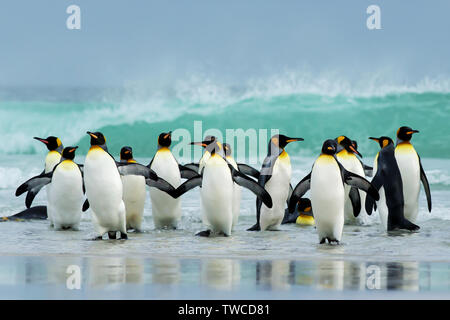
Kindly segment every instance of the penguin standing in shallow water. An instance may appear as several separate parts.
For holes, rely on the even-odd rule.
[[[228,162],[224,156],[222,145],[217,141],[203,141],[202,143],[206,145],[207,151],[212,155],[205,162],[201,175],[190,179],[183,183],[176,191],[176,197],[180,196],[186,192],[197,186],[202,186],[201,198],[204,212],[208,222],[208,229],[197,234],[201,236],[208,236],[213,232],[217,232],[228,237],[231,233],[233,221],[233,182],[251,190],[269,208],[272,206],[272,199],[268,193],[252,179],[243,174],[237,170]]]
[[[44,185],[50,184],[48,188],[48,203],[47,208],[48,212],[52,217],[54,228],[57,230],[72,228],[74,230],[78,230],[81,217],[84,194],[83,175],[80,165],[76,164],[73,160],[75,156],[75,150],[79,147],[67,147],[63,150],[60,163],[56,165],[53,171],[39,175],[30,179],[19,187],[16,192],[16,197],[27,191],[26,206],[30,207],[34,198]]]
[[[143,175],[146,179],[147,186],[155,186],[170,193],[176,191],[173,187],[163,179],[159,178],[152,170],[145,166],[135,163],[117,163],[109,153],[106,144],[106,140],[103,134],[99,132],[87,132],[90,136],[91,147],[86,157],[84,168],[84,177],[88,202],[92,212],[92,219],[98,235],[96,239],[101,239],[104,234],[108,233],[110,239],[115,239],[117,230],[120,232],[120,238],[127,239],[125,204],[122,199],[123,193],[123,187],[120,175]],[[88,206],[84,206],[84,210]]]
[[[141,226],[143,217],[146,194],[146,182],[144,176],[136,175],[127,175],[121,177],[123,186],[123,194],[122,198],[124,202],[126,213],[126,230],[133,229],[138,233],[142,230]],[[133,159],[132,147],[126,146],[120,150],[120,159],[121,163],[138,163]]]
[[[418,204],[420,189],[420,183],[422,182],[426,194],[429,212],[431,212],[432,205],[430,187],[419,156],[410,141],[414,133],[418,133],[418,130],[414,130],[406,126],[398,128],[397,135],[397,141],[395,149],[395,156],[400,172],[403,184],[404,206],[404,212],[405,218],[412,222],[416,221],[418,213]]]
[[[405,204],[403,187],[404,183],[396,160],[394,146],[392,139],[388,137],[372,138],[371,139],[379,143],[381,148],[375,161],[376,165],[376,173],[372,181],[373,186],[380,192],[380,198],[377,204],[378,209],[382,225],[388,231],[393,231],[397,229],[418,230],[419,227],[407,219],[404,213]],[[365,205],[367,213],[371,213],[374,206],[374,198],[367,195]]]
[[[336,155],[336,157],[346,170],[361,176],[365,176],[365,172],[360,160],[357,156],[363,157],[357,150],[352,140],[345,136],[340,136],[335,139],[338,144]],[[360,192],[357,188],[346,185],[345,188],[345,201],[344,208],[345,224],[353,224],[357,222],[363,224],[367,221],[368,215],[365,211],[365,209],[361,210],[361,203],[365,204],[365,198],[366,196],[364,192]]]
[[[164,179],[168,182],[175,188],[179,187],[181,183],[182,173],[189,173],[190,170],[180,166],[170,150],[171,142],[171,132],[164,132],[159,135],[158,140],[158,149],[150,163],[149,166],[158,176]],[[181,199],[175,199],[164,192],[155,188],[150,188],[150,196],[152,204],[152,213],[154,224],[156,228],[165,228],[176,229],[180,219],[181,219]],[[198,175],[192,171],[193,177]]]
[[[257,221],[255,225],[248,229],[248,231],[278,230],[285,214],[285,207],[290,191],[291,167],[289,155],[284,149],[289,143],[296,141],[303,141],[303,138],[290,138],[284,135],[274,135],[270,140],[268,150],[268,154],[264,160],[257,183],[266,190],[270,194],[273,201],[273,205],[270,209],[262,203],[258,197],[256,204]]]
[[[321,154],[314,163],[311,173],[301,180],[294,189],[289,202],[289,212],[293,212],[297,201],[311,188],[311,202],[320,243],[325,243],[326,239],[330,243],[334,242],[339,243],[341,240],[344,222],[344,183],[369,193],[375,199],[379,199],[379,195],[376,189],[364,178],[348,171],[340,164],[335,155],[337,148],[337,144],[335,140],[326,140],[323,145]]]

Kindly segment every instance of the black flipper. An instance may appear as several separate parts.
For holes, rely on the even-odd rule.
[[[43,187],[51,182],[53,171],[46,174],[36,176],[28,180],[17,188],[15,195],[19,196],[25,192],[28,192],[26,198],[25,203],[27,208],[31,208],[30,207],[35,197],[42,188]]]
[[[202,182],[202,177],[199,175],[197,175],[197,176],[188,180],[187,180],[176,189],[173,196],[175,198],[177,198],[190,190],[198,186],[201,186]]]
[[[355,187],[364,191],[373,198],[377,201],[379,200],[379,194],[377,189],[367,180],[365,178],[353,173],[346,170],[339,161],[335,158],[341,170],[341,173],[343,178],[343,182],[353,187]]]
[[[310,188],[311,177],[311,173],[310,173],[302,179],[296,186],[290,198],[288,206],[288,209],[290,213],[294,212],[295,208],[296,205],[299,200]]]
[[[122,175],[136,175],[143,176],[147,179],[153,179],[158,177],[154,171],[147,166],[138,163],[120,162],[116,162],[116,164],[118,168],[119,173]]]
[[[157,176],[149,179],[146,179],[146,184],[150,187],[154,187],[160,190],[165,192],[174,198],[175,198],[176,193],[176,189],[169,183],[165,180],[161,178],[156,175]]]
[[[240,163],[238,163],[237,166],[239,171],[244,174],[255,178],[258,179],[260,175],[260,172],[256,169],[246,164]]]
[[[199,168],[199,164],[197,163],[188,163],[190,164],[185,164],[184,167],[185,167],[192,170],[197,172],[198,173]]]
[[[84,212],[88,210],[90,206],[88,199],[86,199],[82,207],[82,212]]]
[[[367,195],[366,198],[365,207],[366,211],[370,216],[372,212],[372,210],[376,210],[376,204],[374,199],[369,195]],[[371,183],[374,187],[376,190],[380,190],[383,184],[381,172],[379,174],[378,170],[374,178],[372,179]]]
[[[256,182],[252,179],[243,174],[237,170],[229,163],[228,165],[232,173],[232,177],[234,181],[239,185],[246,188],[254,193],[268,208],[272,208],[273,205],[271,196],[267,191]]]
[[[10,220],[21,219],[25,220],[40,219],[47,219],[47,207],[45,206],[35,206],[28,209],[26,209],[18,213],[11,216],[6,217],[2,217],[4,221],[5,220]]]
[[[289,206],[289,202],[293,192],[294,191],[291,183],[289,183],[289,188],[288,197],[286,201],[286,205]]]
[[[420,171],[420,178],[424,188],[426,194],[428,207],[429,212],[431,212],[432,206],[432,202],[430,188],[426,175],[419,157]]]
[[[183,165],[180,165],[179,163],[179,171],[180,169],[181,178],[186,179],[190,179],[195,177],[199,175],[198,172],[198,167],[197,170],[194,170]]]
[[[357,217],[359,214],[361,210],[361,202],[359,193],[357,188],[353,187],[350,188],[349,197],[350,199],[352,204],[354,217]]]

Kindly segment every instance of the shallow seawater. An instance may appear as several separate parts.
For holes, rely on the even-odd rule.
[[[193,235],[202,229],[200,214],[200,202],[198,190],[186,194],[182,199],[183,217],[178,230],[153,230],[150,201],[146,202],[144,233],[129,233],[129,240],[113,240],[93,241],[94,234],[89,213],[83,215],[80,231],[54,231],[46,221],[2,222],[0,226],[2,241],[0,248],[0,299],[24,298],[51,299],[57,298],[180,299],[289,299],[330,298],[336,299],[357,298],[361,299],[406,298],[450,298],[450,172],[449,160],[423,159],[432,188],[433,212],[427,213],[425,197],[421,194],[418,224],[422,227],[419,232],[388,235],[381,229],[376,212],[365,226],[345,226],[342,245],[319,245],[315,227],[299,227],[295,225],[283,225],[278,232],[249,232],[245,230],[255,222],[255,198],[249,191],[243,191],[240,221],[232,235],[227,238],[222,237],[202,238]],[[22,210],[24,199],[14,197],[14,190],[22,182],[41,171],[41,156],[1,156],[0,161],[0,216],[8,216]],[[68,290],[65,284],[69,276],[66,271],[70,265],[79,266],[81,271],[81,290]],[[293,159],[293,185],[310,170],[312,159]],[[45,204],[45,192],[40,192],[33,205]]]

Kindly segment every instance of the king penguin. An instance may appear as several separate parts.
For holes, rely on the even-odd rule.
[[[45,139],[37,137],[33,138],[45,144],[49,151],[46,156],[45,161],[45,165],[43,173],[48,173],[52,171],[56,165],[60,162],[61,158],[61,154],[63,150],[63,145],[61,141],[58,137],[50,136]],[[47,211],[48,218],[52,227],[53,223],[51,215],[52,214]],[[47,201],[48,203],[49,192],[49,188],[46,188]]]
[[[124,202],[126,214],[126,224],[127,230],[133,229],[137,232],[141,232],[142,221],[143,217],[146,194],[146,184],[145,177],[138,175],[127,175],[121,177],[123,186],[123,194],[122,198]],[[120,152],[120,161],[123,163],[137,163],[133,157],[133,152],[131,146],[124,146]]]
[[[284,216],[286,203],[290,191],[291,167],[289,155],[284,148],[290,143],[296,141],[303,141],[303,138],[291,138],[284,135],[274,135],[270,140],[268,148],[268,153],[263,163],[258,180],[258,184],[266,190],[270,194],[273,201],[273,205],[270,209],[262,203],[258,198],[256,202],[256,216],[257,220],[255,225],[248,229],[248,231],[278,230]]]
[[[47,208],[48,212],[52,217],[55,230],[69,229],[78,230],[81,218],[82,208],[84,197],[83,174],[81,167],[73,161],[75,156],[75,150],[79,147],[67,147],[63,149],[60,163],[51,171],[32,178],[20,186],[16,192],[16,197],[27,191],[26,206],[30,207],[34,198],[44,185],[50,184],[48,190],[48,203]]]
[[[176,191],[176,198],[195,187],[202,186],[201,197],[203,210],[208,222],[208,229],[197,234],[201,236],[209,236],[212,232],[221,234],[228,237],[231,234],[233,221],[233,182],[251,190],[268,208],[272,207],[272,200],[268,192],[262,187],[256,183],[256,181],[237,170],[226,160],[221,143],[215,140],[213,141],[202,141],[211,156],[206,160],[200,176],[192,178],[184,182]]]
[[[159,135],[157,145],[158,143],[158,149],[150,163],[149,166],[158,176],[164,179],[176,188],[180,186],[181,182],[181,174],[179,164],[170,150],[171,142],[171,132],[164,132]],[[150,188],[150,195],[152,206],[152,213],[154,224],[157,229],[163,228],[176,229],[180,219],[181,219],[181,199],[174,199],[166,193],[155,188]]]
[[[362,190],[369,193],[374,199],[379,199],[379,195],[376,189],[364,178],[345,169],[336,158],[337,144],[336,140],[326,140],[323,144],[321,154],[314,163],[311,172],[304,178],[300,181],[294,189],[289,202],[289,212],[293,212],[297,201],[311,188],[311,202],[320,243],[338,243],[341,241],[344,222],[344,183]]]
[[[365,193],[357,190],[357,188],[346,185],[344,198],[345,198],[344,210],[345,224],[363,224],[367,223],[368,215],[365,210],[361,210],[361,203],[365,204]],[[352,140],[345,136],[340,136],[335,139],[338,145],[336,155],[336,157],[346,170],[361,176],[365,176],[365,171],[357,155],[362,157],[355,147]]]
[[[432,206],[431,196],[429,184],[419,156],[412,144],[410,143],[413,134],[419,132],[418,130],[414,130],[406,126],[402,126],[397,131],[397,140],[395,150],[395,158],[399,167],[403,183],[404,205],[404,212],[405,218],[414,223],[416,221],[418,213],[418,205],[420,189],[420,183],[422,182],[426,194],[429,212],[431,212]]]
[[[403,188],[404,184],[395,155],[394,145],[392,139],[388,137],[383,136],[379,138],[369,137],[379,143],[381,149],[377,155],[374,166],[376,173],[372,181],[373,186],[380,192],[380,198],[377,202],[378,209],[382,226],[388,231],[393,231],[397,229],[416,230],[420,228],[410,221],[404,214],[405,205]],[[374,200],[368,196],[365,203],[366,210],[369,214],[374,207]]]
[[[283,219],[282,224],[294,223],[301,226],[314,226],[314,216],[312,210],[311,202],[309,198],[300,198],[293,213],[289,213],[289,209],[287,207],[285,210],[285,215]]]

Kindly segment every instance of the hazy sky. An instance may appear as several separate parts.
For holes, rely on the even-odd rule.
[[[287,70],[309,70],[314,73],[337,72],[350,79],[358,78],[362,74],[381,73],[413,82],[426,77],[447,77],[450,73],[450,18],[450,0],[421,1],[341,0],[280,1],[264,0],[204,0],[166,1],[132,0],[128,1],[98,0],[13,0],[2,0],[0,4],[0,86],[21,85],[120,86],[129,81],[142,81],[152,83],[169,82],[193,73],[199,73],[237,83]],[[366,26],[366,9],[371,3],[381,6],[381,30],[369,31]],[[66,29],[67,8],[71,3],[81,7],[81,30]]]

